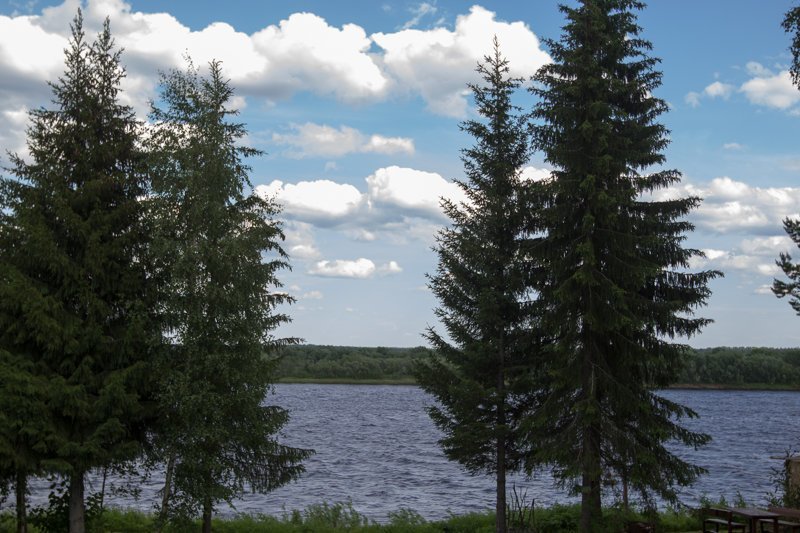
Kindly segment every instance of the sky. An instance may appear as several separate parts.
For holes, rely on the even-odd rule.
[[[279,275],[287,291],[298,300],[286,310],[294,320],[277,331],[276,336],[297,336],[309,343],[360,346],[424,346],[422,334],[428,326],[439,327],[433,311],[437,303],[427,286],[426,274],[436,270],[435,233],[448,222],[439,207],[439,198],[461,198],[452,180],[464,177],[459,152],[473,143],[458,123],[476,116],[465,84],[478,81],[474,68],[496,35],[514,75],[527,79],[549,59],[545,39],[559,39],[563,18],[556,1],[515,2],[492,0],[473,4],[451,0],[409,1],[242,1],[0,0],[0,154],[0,164],[8,164],[7,151],[24,154],[29,109],[51,105],[47,82],[60,76],[70,21],[81,6],[89,34],[97,31],[107,15],[127,72],[121,97],[146,121],[150,100],[156,97],[160,72],[184,68],[186,54],[199,66],[217,58],[235,90],[235,103],[248,130],[245,143],[266,153],[251,161],[253,192],[275,198],[283,207],[282,218],[292,269]],[[693,268],[719,268],[726,276],[711,283],[713,295],[696,314],[715,320],[701,334],[680,341],[695,346],[800,346],[800,316],[768,289],[781,273],[774,263],[781,251],[798,252],[781,227],[782,218],[800,215],[800,151],[796,140],[800,118],[800,92],[789,82],[789,38],[779,26],[784,14],[794,3],[789,0],[655,0],[638,15],[643,37],[652,42],[664,83],[654,94],[668,102],[670,110],[659,118],[671,131],[666,166],[683,172],[682,184],[657,195],[699,195],[705,202],[688,217],[697,228],[687,236],[686,245],[706,251],[706,259],[694,261]],[[526,173],[541,178],[550,170],[541,153],[533,153]],[[528,111],[537,102],[523,90],[514,101]]]

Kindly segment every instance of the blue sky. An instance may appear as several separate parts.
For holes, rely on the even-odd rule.
[[[438,197],[459,198],[451,180],[463,176],[458,152],[472,141],[459,130],[458,122],[473,115],[465,84],[475,80],[474,67],[496,34],[515,74],[527,77],[550,58],[541,40],[559,37],[563,21],[556,2],[416,2],[296,1],[290,2],[109,0],[60,2],[0,0],[0,149],[23,152],[27,110],[50,102],[46,83],[62,73],[68,23],[82,5],[88,29],[95,32],[107,14],[128,70],[123,97],[145,118],[148,99],[154,97],[159,70],[183,66],[182,55],[187,51],[198,65],[219,58],[236,91],[242,119],[249,127],[247,143],[268,153],[253,162],[252,181],[258,193],[275,196],[281,204],[293,270],[282,275],[287,290],[299,299],[288,311],[295,321],[277,332],[320,344],[404,346],[423,345],[422,330],[436,323],[432,310],[437,303],[425,286],[425,273],[435,270],[434,233],[446,222],[438,207]],[[666,166],[683,171],[683,184],[660,195],[699,194],[706,202],[690,217],[698,229],[686,239],[689,246],[706,250],[708,258],[695,266],[722,269],[727,277],[713,282],[710,303],[698,313],[716,321],[688,343],[694,345],[800,346],[800,317],[767,289],[778,272],[773,262],[780,251],[794,251],[779,223],[784,216],[800,216],[800,153],[796,142],[800,112],[800,92],[788,82],[788,38],[779,27],[784,13],[794,4],[788,0],[653,1],[640,15],[640,24],[662,62],[663,86],[655,93],[671,105],[661,121],[672,131]],[[537,178],[546,175],[547,165],[534,153],[527,173]],[[516,102],[527,108],[536,102],[523,91]]]

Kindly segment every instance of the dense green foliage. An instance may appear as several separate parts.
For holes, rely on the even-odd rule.
[[[353,381],[368,380],[393,380],[397,382],[414,382],[412,371],[414,359],[426,356],[430,350],[424,347],[408,348],[319,346],[315,345],[297,345],[285,347],[282,351],[282,356],[275,373],[278,377],[288,380],[296,379],[339,380]]]
[[[117,96],[124,71],[110,34],[108,19],[94,43],[86,43],[80,12],[72,24],[72,36],[66,50],[66,72],[52,85],[53,106],[31,111],[27,142],[30,158],[11,156],[11,178],[3,179],[3,209],[8,211],[2,227],[2,282],[0,286],[0,346],[22,361],[14,367],[41,384],[33,395],[19,388],[17,409],[33,407],[27,411],[16,411],[17,416],[37,417],[42,404],[47,405],[46,428],[20,427],[38,455],[48,456],[51,467],[70,478],[70,531],[84,530],[83,477],[89,469],[135,458],[139,454],[148,420],[152,415],[147,368],[160,332],[152,314],[152,293],[148,280],[149,235],[139,199],[148,191],[133,108],[120,104]]]
[[[666,448],[667,441],[695,447],[707,442],[707,436],[691,432],[679,425],[680,418],[696,416],[691,410],[653,393],[653,389],[667,386],[676,380],[683,360],[684,346],[670,341],[677,336],[692,336],[709,322],[692,314],[711,295],[706,283],[718,272],[686,272],[690,258],[701,253],[681,246],[687,232],[694,228],[683,218],[700,203],[698,197],[649,202],[649,194],[680,182],[680,172],[664,169],[664,149],[669,142],[667,129],[656,120],[669,106],[652,94],[662,83],[656,60],[648,55],[652,45],[641,37],[635,11],[644,6],[637,0],[583,0],[574,7],[561,6],[566,21],[560,41],[548,41],[553,62],[539,69],[532,92],[540,99],[534,110],[534,146],[554,168],[551,179],[544,182],[545,207],[537,213],[542,237],[535,247],[535,258],[547,274],[536,287],[541,305],[541,329],[553,337],[546,349],[547,399],[532,419],[530,439],[538,445],[537,461],[555,465],[556,477],[570,484],[582,497],[581,532],[595,531],[601,519],[602,478],[609,473],[625,480],[630,488],[647,498],[654,493],[671,500],[675,498],[674,486],[691,483],[702,471]]]
[[[276,375],[283,381],[331,381],[345,383],[375,382],[398,383],[416,383],[413,374],[414,359],[428,356],[429,348],[344,347],[332,346],[300,345],[285,348]],[[800,389],[800,349],[790,348],[784,349],[760,347],[717,347],[701,349],[688,349],[684,366],[672,384],[696,386],[768,387]]]
[[[365,533],[486,533],[494,531],[495,517],[493,513],[475,513],[453,516],[441,521],[427,521],[414,511],[403,509],[391,514],[387,522],[379,524],[369,520],[355,510],[347,503],[314,505],[303,511],[293,511],[281,517],[244,515],[227,519],[214,519],[213,531],[223,533],[336,533],[340,532]],[[534,508],[529,531],[552,533],[575,533],[581,512],[578,505],[557,505],[550,508]],[[155,517],[137,511],[105,510],[98,518],[90,529],[90,533],[100,533],[122,531],[126,533],[149,533],[154,530]],[[660,532],[683,532],[700,530],[700,522],[696,513],[690,511],[682,512],[667,510],[656,515],[655,521]],[[617,533],[622,530],[622,524],[631,520],[647,520],[644,516],[633,513],[627,515],[613,507],[606,514],[601,533]],[[13,532],[13,521],[10,515],[0,513],[0,533]],[[196,523],[189,528],[170,526],[164,529],[164,533],[181,533],[198,528]],[[30,533],[44,533],[33,527]]]
[[[531,443],[520,432],[521,422],[536,400],[538,390],[532,380],[536,350],[532,344],[529,264],[519,259],[529,255],[529,205],[523,201],[527,184],[520,177],[529,156],[528,118],[511,104],[511,97],[522,81],[510,77],[508,63],[501,55],[495,38],[494,53],[477,66],[484,84],[471,86],[479,119],[464,122],[461,127],[475,139],[475,145],[463,151],[465,178],[457,183],[467,198],[463,203],[442,200],[443,210],[452,223],[439,231],[434,249],[439,258],[436,273],[429,276],[429,286],[439,302],[435,311],[447,334],[430,327],[425,335],[434,350],[429,357],[420,361],[415,373],[419,385],[438,400],[428,409],[431,418],[444,435],[439,442],[446,456],[462,464],[469,472],[494,474],[496,483],[496,532],[506,532],[506,473],[521,469]]]
[[[208,76],[203,78],[191,64],[186,72],[174,71],[162,76],[160,107],[154,107],[151,118],[156,125],[147,144],[153,178],[153,195],[150,202],[155,221],[154,253],[164,282],[160,302],[166,333],[172,342],[159,367],[158,407],[161,419],[154,438],[155,457],[166,462],[168,471],[162,511],[173,510],[186,517],[193,517],[202,509],[205,531],[210,531],[212,511],[217,502],[228,501],[248,490],[267,492],[297,477],[303,470],[301,463],[311,452],[281,445],[275,436],[289,419],[287,411],[276,406],[262,406],[272,383],[275,364],[268,355],[294,340],[274,338],[274,329],[290,319],[275,308],[292,300],[279,289],[278,271],[289,267],[280,244],[284,237],[275,218],[279,208],[248,190],[252,188],[244,159],[261,153],[241,145],[245,126],[230,119],[238,112],[230,108],[233,91],[222,75],[220,63],[211,62]]]

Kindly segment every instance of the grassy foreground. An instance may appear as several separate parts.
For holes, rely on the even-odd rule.
[[[366,533],[371,532],[398,533],[490,533],[494,531],[494,514],[489,512],[454,516],[442,521],[427,521],[414,511],[405,509],[391,514],[387,523],[379,524],[369,520],[347,503],[313,505],[304,511],[294,511],[286,513],[281,517],[245,515],[233,518],[214,520],[213,531],[221,533],[314,533],[341,532]],[[573,533],[578,530],[579,505],[556,505],[549,508],[536,508],[532,514],[529,509],[511,513],[510,520],[515,532]],[[151,533],[154,529],[154,519],[152,515],[130,510],[108,509],[90,523],[88,530],[93,533],[123,532],[128,533]],[[697,531],[701,528],[698,518],[691,512],[664,511],[655,517],[660,532],[684,532]],[[624,516],[621,511],[612,508],[605,511],[607,533],[617,533],[624,530],[626,520],[644,520],[641,515]],[[193,523],[173,524],[165,528],[163,532],[176,533],[200,531],[199,521]],[[14,532],[13,516],[4,512],[0,517],[0,532]],[[30,533],[46,533],[50,528],[39,528],[34,525],[29,529]]]

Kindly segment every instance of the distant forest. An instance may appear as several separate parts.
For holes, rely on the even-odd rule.
[[[326,346],[318,345],[300,345],[285,348],[277,371],[281,381],[362,382],[413,383],[412,368],[414,359],[427,354],[429,349],[424,347],[406,348]],[[716,347],[716,348],[690,349],[685,366],[676,383],[682,385],[743,387],[748,388],[785,388],[800,389],[800,348]]]

